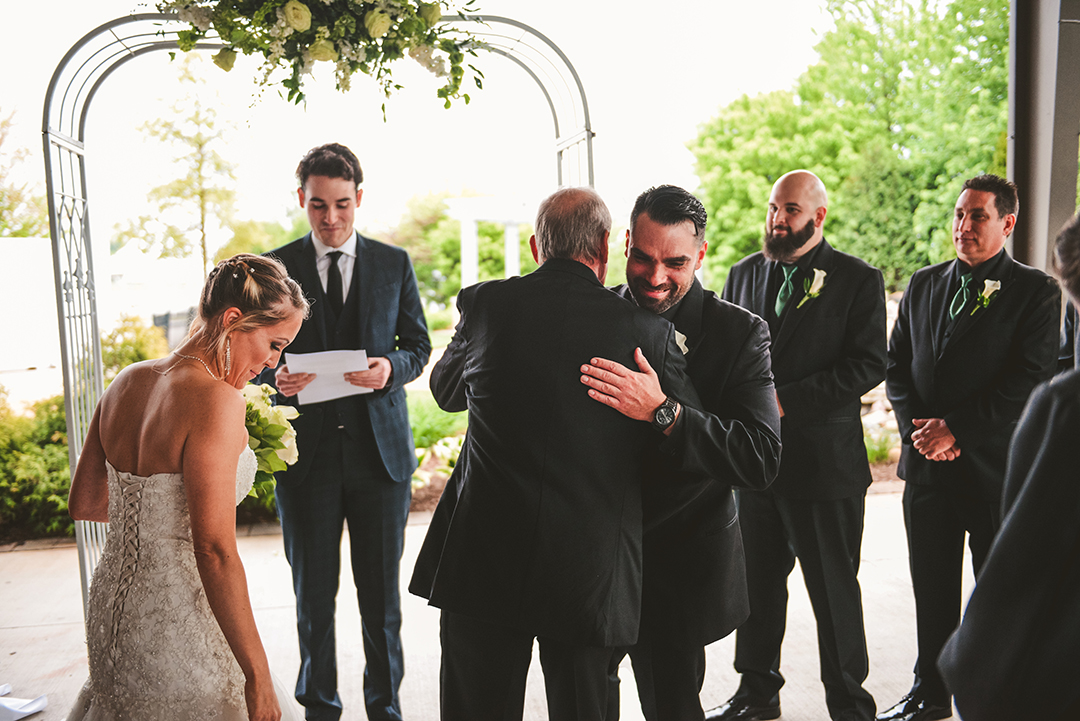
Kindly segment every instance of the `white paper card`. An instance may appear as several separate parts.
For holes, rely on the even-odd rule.
[[[290,373],[314,373],[317,377],[297,395],[301,404],[315,403],[359,394],[372,393],[373,389],[352,385],[343,378],[345,373],[365,370],[369,367],[366,350],[335,350],[300,354],[286,353],[286,363]]]

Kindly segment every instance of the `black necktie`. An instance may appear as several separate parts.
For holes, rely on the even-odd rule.
[[[344,302],[342,280],[340,269],[338,265],[338,261],[343,252],[340,251],[334,251],[329,253],[330,263],[328,270],[327,291],[327,298],[330,307],[336,317],[340,316],[342,311]]]

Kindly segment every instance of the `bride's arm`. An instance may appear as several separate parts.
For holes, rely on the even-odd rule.
[[[69,515],[76,520],[108,522],[108,491],[107,472],[105,466],[106,457],[100,438],[100,404],[92,418],[69,491],[68,506]]]
[[[246,678],[245,693],[250,721],[275,721],[281,717],[270,674],[268,663],[253,616],[244,569],[237,550],[235,526],[235,493],[237,460],[248,439],[244,424],[245,402],[235,390],[222,386],[207,403],[199,403],[199,418],[193,420],[183,451],[182,466],[196,560],[209,604],[229,645]]]

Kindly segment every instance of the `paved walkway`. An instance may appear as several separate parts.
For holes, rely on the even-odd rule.
[[[87,674],[77,558],[73,543],[36,542],[16,548],[0,547],[0,683],[11,683],[13,696],[27,698],[47,693],[50,706],[33,721],[62,721]],[[882,707],[890,706],[909,689],[915,655],[914,608],[908,573],[899,484],[877,484],[867,499],[861,575],[871,667],[866,685]],[[290,680],[298,667],[293,600],[288,566],[283,553],[280,535],[272,528],[247,530],[239,545],[248,576],[255,613],[271,663],[278,674]],[[790,608],[783,663],[787,684],[781,695],[785,721],[827,720],[818,668],[814,619],[797,570],[790,584]],[[403,640],[406,656],[406,673],[402,689],[403,712],[408,721],[437,720],[439,652],[437,610],[403,591]],[[338,614],[339,666],[346,721],[362,721],[362,653],[358,611],[349,591],[352,581],[347,567],[343,572]],[[707,708],[725,701],[737,686],[737,678],[731,667],[734,642],[733,635],[707,648],[708,670],[701,699]],[[406,531],[403,588],[427,529],[427,517],[415,515]],[[529,677],[526,719],[534,720],[547,718],[538,660]],[[628,661],[622,669],[623,720],[641,720]]]

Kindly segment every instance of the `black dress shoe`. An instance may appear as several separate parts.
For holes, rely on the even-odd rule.
[[[934,721],[951,717],[952,713],[951,706],[936,705],[911,693],[904,696],[896,705],[876,716],[877,721]]]
[[[722,705],[708,711],[705,716],[706,721],[766,721],[779,718],[781,713],[779,704],[771,706],[758,706],[752,705],[745,699],[734,697]]]

